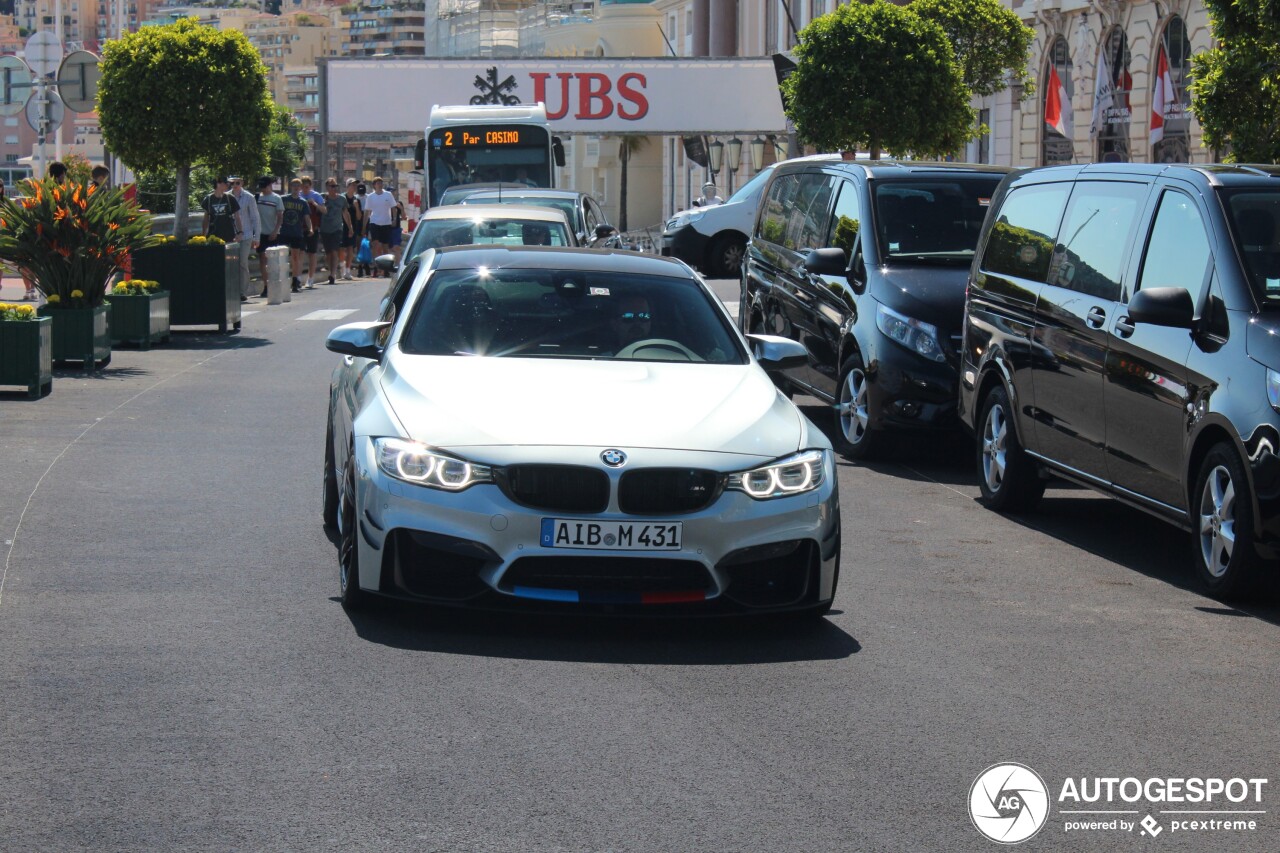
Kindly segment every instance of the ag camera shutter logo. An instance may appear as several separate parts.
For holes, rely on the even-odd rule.
[[[1047,787],[1038,773],[1025,765],[1009,762],[994,764],[978,775],[970,789],[968,806],[971,819],[976,829],[991,841],[1010,845],[1023,842],[1037,834],[1047,821],[1050,807]]]

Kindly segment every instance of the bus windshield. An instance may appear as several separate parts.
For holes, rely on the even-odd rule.
[[[535,188],[552,187],[552,156],[550,135],[545,128],[527,124],[498,124],[454,125],[432,129],[428,135],[426,148],[431,207],[438,205],[444,192],[451,187],[473,184],[507,184]]]

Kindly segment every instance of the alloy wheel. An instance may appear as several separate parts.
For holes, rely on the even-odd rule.
[[[349,584],[355,580],[352,570],[355,564],[357,543],[356,538],[356,517],[354,495],[354,483],[349,476],[340,492],[339,505],[339,556],[340,588],[345,594]]]
[[[1209,574],[1216,579],[1222,577],[1230,567],[1236,539],[1235,524],[1235,486],[1229,470],[1220,464],[1211,471],[1205,481],[1200,504],[1200,520],[1199,533],[1202,559]]]
[[[842,432],[847,442],[852,445],[857,445],[865,438],[869,419],[868,412],[868,383],[865,375],[860,368],[853,368],[846,376],[845,382],[841,385],[841,394],[838,410]]]
[[[984,479],[989,492],[994,493],[998,492],[1003,484],[1007,466],[1006,447],[1008,432],[1008,426],[1003,407],[999,405],[993,405],[989,410],[983,430],[982,443],[982,466]]]

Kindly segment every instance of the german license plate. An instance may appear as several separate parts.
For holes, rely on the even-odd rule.
[[[682,537],[682,522],[585,521],[570,519],[542,518],[540,541],[543,547],[578,549],[661,551],[680,550]]]

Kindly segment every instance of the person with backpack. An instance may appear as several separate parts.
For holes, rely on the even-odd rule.
[[[310,212],[311,204],[302,194],[302,183],[300,179],[292,178],[289,185],[290,193],[282,199],[282,218],[279,231],[280,243],[290,248],[291,287],[293,292],[300,292],[302,288],[300,277],[308,236],[312,231]]]

